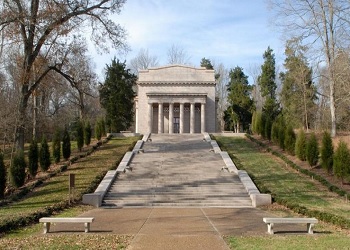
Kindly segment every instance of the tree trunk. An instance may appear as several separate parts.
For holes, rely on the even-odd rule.
[[[333,79],[330,79],[331,83],[330,84],[330,104],[331,122],[331,136],[334,137],[336,136],[336,109],[335,104],[334,87],[334,83]]]
[[[26,114],[26,112],[28,101],[28,94],[27,96],[28,90],[28,84],[23,84],[22,89],[21,96],[18,108],[18,114],[16,126],[15,131],[15,143],[16,149],[18,149],[24,151],[25,135]]]

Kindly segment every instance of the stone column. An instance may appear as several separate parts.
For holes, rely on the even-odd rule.
[[[179,133],[182,134],[184,133],[184,103],[180,103],[180,118],[179,116],[180,122],[180,129]]]
[[[169,103],[169,134],[173,134],[174,130],[173,126],[174,114],[174,103]]]
[[[148,105],[148,132],[151,133],[152,133],[152,125],[153,121],[152,123],[153,111],[153,105],[154,104],[150,103]]]
[[[190,133],[193,134],[195,129],[195,103],[191,103],[190,106]]]
[[[163,103],[159,103],[158,108],[158,134],[163,133],[164,133],[164,123],[163,108]]]
[[[138,133],[139,128],[137,127],[139,126],[138,121],[139,117],[138,119],[138,102],[136,99],[135,104],[135,133]]]
[[[202,133],[206,132],[206,122],[205,111],[205,107],[206,107],[205,103],[201,103],[201,133]]]

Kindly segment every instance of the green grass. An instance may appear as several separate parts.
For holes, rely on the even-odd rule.
[[[254,177],[256,184],[260,187],[265,188],[271,192],[273,196],[285,199],[295,204],[319,211],[326,211],[335,215],[341,216],[345,218],[350,218],[350,203],[346,203],[343,198],[334,193],[328,191],[327,188],[299,173],[286,166],[283,162],[270,154],[260,151],[256,145],[245,138],[217,137],[218,142],[221,143],[228,152],[235,157],[233,160],[239,166],[237,167],[245,170]]]
[[[6,206],[0,207],[0,223],[6,220],[10,220],[22,216],[26,216],[42,210],[46,207],[68,200],[68,176],[71,172],[75,174],[75,193],[76,197],[80,197],[81,195],[91,183],[95,180],[96,176],[108,170],[112,167],[116,167],[116,162],[120,160],[133,142],[137,141],[137,137],[130,137],[128,138],[122,138],[112,139],[109,143],[104,145],[93,154],[88,157],[80,159],[80,160],[73,164],[64,172],[44,182],[44,184],[37,188],[23,199]]]
[[[134,236],[128,235],[96,234],[91,233],[87,234],[83,233],[67,234],[53,234],[43,235],[43,225],[38,223],[27,227],[12,231],[11,233],[7,234],[2,238],[0,238],[0,243],[1,249],[68,249],[125,249],[130,243],[133,237]],[[93,207],[82,205],[68,209],[57,215],[54,217],[72,217],[77,216]]]
[[[296,204],[312,209],[320,211],[324,211],[350,219],[350,203],[346,203],[342,197],[330,192],[323,186],[318,183],[286,166],[284,162],[272,155],[263,151],[254,143],[244,138],[222,137],[216,137],[216,140],[222,145],[222,149],[227,151],[231,155],[238,168],[246,170],[249,174],[253,176],[258,187],[271,192],[273,196],[289,200]],[[290,234],[269,236],[269,235],[259,236],[225,237],[231,249],[335,249],[350,249],[350,238],[349,231],[345,230],[339,230],[332,226],[324,223],[315,224],[315,231],[319,233],[312,235],[296,235]],[[275,214],[281,213],[278,216],[284,217],[297,216],[288,210],[288,213],[284,211],[269,211]]]
[[[254,236],[230,237],[226,239],[231,249],[238,249],[242,250],[247,249],[247,250],[272,249],[294,250],[296,249],[300,250],[305,249],[313,249],[322,250],[335,249],[339,250],[344,249],[349,249],[350,245],[350,236],[342,233],[329,233],[331,234],[317,235],[292,235]]]

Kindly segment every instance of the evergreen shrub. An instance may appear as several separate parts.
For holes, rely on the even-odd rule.
[[[67,128],[66,127],[63,133],[62,142],[62,154],[64,159],[67,160],[68,160],[71,155],[71,147],[70,136]]]
[[[331,136],[329,132],[324,132],[322,140],[321,155],[321,163],[322,167],[328,171],[328,173],[331,173],[333,168],[333,158],[334,150]]]
[[[310,166],[316,166],[318,162],[319,156],[319,152],[317,139],[315,133],[312,133],[310,137],[307,141],[306,148],[306,158]]]
[[[60,131],[58,130],[56,130],[53,138],[52,145],[52,149],[54,161],[56,164],[60,162],[61,152],[61,144]]]
[[[89,121],[87,121],[84,128],[84,141],[85,145],[88,145],[86,146],[90,145],[91,141],[92,132],[91,129],[91,125]]]
[[[307,160],[306,159],[306,146],[307,142],[305,133],[303,129],[300,129],[297,135],[295,147],[295,153],[298,158],[303,161]]]
[[[14,156],[10,170],[10,175],[12,184],[17,188],[23,186],[25,182],[25,180],[26,172],[25,174],[26,168],[26,164],[23,151],[21,150],[19,150]]]
[[[335,175],[343,181],[345,177],[346,178],[350,176],[350,153],[346,143],[342,141],[340,141],[336,150],[334,154],[333,170]]]
[[[28,153],[28,166],[29,174],[33,177],[37,174],[39,157],[38,147],[36,139],[32,139],[32,141],[31,141]]]
[[[45,172],[46,171],[49,169],[51,162],[50,156],[50,152],[49,147],[47,142],[46,137],[43,137],[41,144],[41,147],[39,153],[39,161],[41,170]]]
[[[285,133],[285,137],[284,142],[285,148],[288,153],[292,155],[295,155],[295,152],[296,136],[292,126],[289,125],[286,130]]]
[[[78,120],[76,126],[76,138],[78,150],[81,151],[84,144],[84,127],[82,121]]]
[[[4,195],[6,187],[7,173],[6,168],[4,162],[4,157],[2,153],[0,153],[0,198],[4,198]]]

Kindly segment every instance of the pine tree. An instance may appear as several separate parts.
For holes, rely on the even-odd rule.
[[[281,84],[282,82],[281,101],[283,108],[283,113],[288,123],[295,127],[304,127],[307,131],[308,129],[313,117],[312,111],[316,105],[314,101],[316,97],[314,85],[312,81],[312,70],[308,65],[305,55],[309,49],[301,44],[300,38],[292,38],[286,42],[284,69],[285,67],[286,72],[280,74]]]
[[[4,157],[2,153],[0,153],[0,198],[4,198],[4,195],[6,187],[7,173],[6,168],[4,162]]]
[[[13,159],[12,165],[10,169],[10,174],[12,183],[16,188],[23,186],[25,182],[25,178],[26,174],[25,172],[26,168],[26,164],[23,151],[19,150],[15,155]]]
[[[68,160],[71,155],[71,145],[69,133],[67,128],[66,127],[63,134],[62,143],[62,154],[64,159],[67,160]]]
[[[350,176],[350,153],[346,143],[342,141],[340,141],[336,150],[334,154],[333,170],[335,175],[343,181],[344,179],[345,178]]]
[[[106,72],[106,77],[104,82],[101,86],[100,91],[100,101],[102,106],[106,111],[106,116],[107,122],[109,126],[110,131],[117,132],[128,129],[131,125],[133,121],[134,113],[134,100],[135,94],[133,90],[133,87],[136,82],[137,78],[134,74],[130,73],[130,69],[126,69],[126,64],[118,61],[114,58],[112,61],[111,65],[107,65]]]
[[[47,171],[50,166],[51,162],[50,156],[50,152],[49,147],[47,142],[46,137],[43,137],[41,144],[41,147],[39,153],[39,159],[40,167],[44,172]]]
[[[37,173],[38,168],[39,162],[38,164],[39,159],[39,155],[37,142],[34,138],[31,142],[29,149],[28,156],[28,165],[29,173],[33,178]]]
[[[61,152],[61,146],[60,131],[57,129],[54,134],[53,140],[52,143],[52,149],[54,161],[56,164],[60,162]]]
[[[263,55],[264,63],[261,67],[261,74],[258,79],[258,83],[260,87],[262,96],[265,100],[263,107],[263,114],[268,117],[271,122],[273,122],[279,113],[277,100],[276,99],[276,93],[277,85],[275,81],[276,77],[275,60],[275,56],[272,49],[269,46]]]
[[[321,155],[321,161],[322,167],[328,171],[328,173],[331,173],[332,172],[333,164],[333,158],[334,150],[332,140],[330,133],[326,132],[324,132],[322,140]]]
[[[288,153],[292,155],[295,155],[295,152],[296,136],[292,126],[290,125],[289,125],[286,130],[285,134],[285,138],[284,142],[285,148]]]
[[[237,66],[233,69],[231,69],[229,73],[230,81],[227,86],[229,91],[228,96],[228,104],[230,110],[229,114],[231,114],[231,122],[234,126],[236,131],[238,132],[242,130],[247,131],[252,120],[253,101],[250,96],[252,89],[248,82],[248,76],[245,75],[242,68]]]
[[[307,142],[305,133],[303,129],[300,129],[300,130],[297,135],[296,143],[295,148],[295,153],[298,158],[303,161],[307,160],[306,159],[306,146]]]
[[[85,145],[88,145],[86,146],[90,145],[91,141],[91,137],[92,133],[91,125],[89,121],[87,121],[84,128],[84,141]]]
[[[306,157],[308,162],[311,167],[317,165],[319,157],[319,152],[317,139],[315,134],[313,133],[311,133],[311,135],[307,142],[306,147]]]
[[[81,151],[83,147],[84,143],[84,127],[82,121],[78,120],[76,124],[76,139],[78,150]]]

